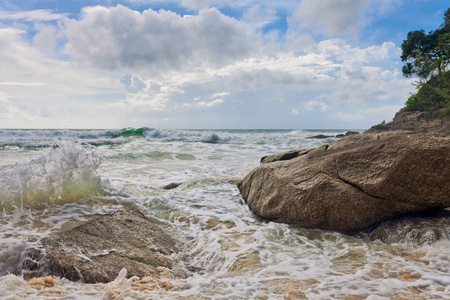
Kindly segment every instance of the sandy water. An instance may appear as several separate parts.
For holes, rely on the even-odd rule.
[[[317,134],[334,135],[346,131],[288,131],[265,130],[255,131],[233,130],[159,130],[145,128],[136,130],[94,130],[88,131],[0,130],[0,299],[446,299],[450,298],[450,243],[448,238],[449,220],[433,220],[429,232],[441,232],[440,239],[418,240],[411,233],[387,244],[380,241],[371,241],[364,232],[349,235],[328,231],[304,229],[260,220],[253,215],[241,198],[235,183],[258,165],[261,157],[287,150],[320,146],[335,139],[316,140],[307,138]],[[83,220],[91,214],[106,214],[123,208],[136,209],[169,227],[186,242],[175,258],[174,272],[162,282],[133,282],[118,274],[116,281],[106,284],[86,284],[57,277],[55,286],[47,288],[29,285],[22,277],[23,252],[31,246],[39,247],[39,240],[72,219]],[[162,187],[172,182],[181,184],[178,188],[165,191]]]

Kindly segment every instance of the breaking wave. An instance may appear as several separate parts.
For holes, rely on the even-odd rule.
[[[128,127],[129,128],[122,129],[120,133],[116,136],[114,137],[144,137],[144,135],[146,132],[154,130],[155,129],[144,127],[140,128],[136,128]]]
[[[36,149],[40,149],[48,147],[65,140],[74,140],[78,142],[95,146],[111,146],[124,144],[139,138],[144,138],[148,141],[153,141],[170,142],[174,141],[181,142],[196,142],[222,144],[237,144],[241,145],[248,144],[266,145],[267,144],[288,145],[292,147],[298,147],[295,145],[308,143],[315,144],[314,140],[309,140],[305,139],[315,134],[318,132],[305,130],[191,130],[169,129],[157,129],[145,127],[137,128],[128,127],[128,128],[112,130],[40,130],[36,129],[30,130],[0,130],[0,149],[14,148]],[[332,136],[345,133],[345,130],[332,130],[330,131],[321,131],[320,133],[331,137],[326,142],[333,140]]]
[[[0,171],[0,209],[23,208],[35,208],[44,207],[48,205],[59,205],[68,203],[72,203],[78,200],[102,191],[102,181],[96,170],[100,164],[102,159],[101,155],[95,148],[77,143],[72,141],[63,141],[45,150],[39,155],[28,162],[29,163],[18,164],[11,168]]]

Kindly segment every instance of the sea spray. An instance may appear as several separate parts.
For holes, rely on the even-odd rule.
[[[15,208],[36,208],[48,205],[55,205],[75,202],[80,199],[86,197],[102,190],[102,181],[96,170],[100,164],[102,159],[101,154],[94,148],[71,141],[62,141],[52,147],[47,149],[27,163],[18,164],[9,169],[5,169],[0,172],[0,208],[6,209]]]

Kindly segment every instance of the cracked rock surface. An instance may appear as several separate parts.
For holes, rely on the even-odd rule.
[[[307,228],[316,228],[343,231],[360,230],[378,223],[411,213],[434,208],[450,207],[450,139],[416,134],[412,135],[404,131],[393,131],[377,134],[363,134],[350,136],[334,142],[329,145],[306,151],[302,150],[291,151],[286,155],[280,154],[264,158],[261,165],[246,176],[238,185],[241,195],[255,214],[267,220],[298,225]]]

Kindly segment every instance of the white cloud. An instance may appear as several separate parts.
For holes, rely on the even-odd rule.
[[[317,42],[302,31],[291,30],[284,38],[286,47],[280,46],[280,36],[275,35],[259,37],[260,26],[274,20],[279,12],[277,6],[292,7],[293,0],[276,2],[245,0],[240,2],[232,0],[229,5],[236,7],[241,5],[245,12],[241,20],[226,16],[216,9],[204,9],[193,15],[180,16],[172,12],[147,10],[141,13],[122,6],[85,8],[80,19],[49,23],[34,22],[34,29],[38,32],[30,43],[31,32],[10,28],[0,28],[0,89],[6,96],[0,102],[0,107],[10,117],[12,111],[20,112],[10,121],[22,126],[59,127],[111,127],[130,126],[169,119],[165,126],[212,126],[223,116],[224,126],[253,126],[251,120],[285,127],[300,126],[309,120],[330,116],[334,122],[350,121],[354,124],[366,124],[370,112],[360,108],[403,103],[414,87],[398,72],[400,49],[391,42],[364,48],[356,47],[341,39],[331,39]],[[23,17],[14,22],[18,28],[31,29],[32,24],[23,25],[27,18]],[[206,1],[184,1],[183,5],[199,6],[206,5]],[[348,22],[357,25],[364,9],[359,7],[357,17]],[[66,42],[65,52],[61,53],[55,43]],[[209,5],[227,5],[225,1],[211,0]],[[249,114],[239,123],[235,122],[242,112]],[[341,19],[337,18],[320,24],[325,27]],[[207,111],[211,112],[208,120],[199,117]],[[289,112],[294,116],[302,114],[302,118],[285,118]],[[392,112],[387,108],[377,116],[384,116]],[[270,120],[260,121],[263,114],[270,115]],[[305,5],[320,5],[304,0]],[[343,23],[341,29],[343,33],[347,30]],[[67,24],[66,29],[60,28],[61,24]],[[290,119],[298,123],[287,123]]]
[[[54,49],[56,45],[56,41],[55,37],[56,31],[55,27],[41,24],[35,24],[35,28],[39,32],[34,36],[33,41],[37,48],[44,50],[50,50]]]
[[[298,5],[297,1],[287,0],[279,0],[275,1],[271,0],[125,0],[125,2],[133,4],[146,4],[150,5],[152,4],[171,3],[180,5],[190,9],[196,9],[208,7],[217,7],[221,8],[226,7],[230,7],[236,9],[240,9],[257,6],[279,9],[290,11],[297,7]],[[105,2],[110,3],[110,0],[102,0]]]
[[[220,98],[209,102],[198,102],[197,104],[200,106],[210,107],[223,103],[224,101],[224,100]]]
[[[364,120],[364,116],[360,114],[349,113],[343,112],[339,112],[335,114],[335,118],[341,121],[346,122],[355,122]]]
[[[50,10],[34,10],[32,11],[13,11],[15,12],[7,11],[0,11],[0,20],[21,20],[30,22],[35,21],[53,21],[63,19],[65,16],[61,14],[54,13]]]
[[[182,107],[190,108],[193,107],[212,107],[223,103],[224,101],[224,99],[220,98],[209,101],[197,101],[193,103],[182,103]]]
[[[67,53],[80,62],[84,62],[92,66],[106,69],[145,70],[155,73],[169,70],[194,68],[206,65],[211,66],[220,66],[247,57],[257,49],[254,41],[256,37],[253,33],[252,28],[237,20],[224,15],[214,8],[202,10],[196,15],[182,17],[170,11],[162,11],[156,12],[150,9],[140,13],[120,5],[116,7],[106,8],[101,6],[84,8],[82,20],[78,21],[73,20],[67,21],[66,33],[68,40],[66,47]]]
[[[211,107],[215,106],[224,102],[223,96],[224,97],[228,96],[232,93],[228,92],[220,92],[205,97],[211,101],[198,101],[202,98],[200,97],[195,97],[194,99],[195,103],[182,103],[183,108],[184,107]]]
[[[369,5],[371,0],[341,0],[337,1],[323,0],[303,0],[301,3],[296,17],[303,25],[310,28],[321,27],[326,35],[331,36],[346,34],[352,34],[357,33],[358,30],[363,23],[362,19],[362,15]]]
[[[210,98],[211,99],[217,98],[219,97],[223,97],[227,96],[231,94],[230,92],[219,92],[221,93],[216,93],[211,95]]]
[[[111,115],[97,109],[99,103],[107,95],[109,99],[116,100],[119,93],[125,94],[125,91],[118,81],[114,79],[115,74],[111,73],[106,76],[93,69],[83,69],[72,63],[47,56],[34,45],[28,41],[25,31],[9,28],[0,28],[0,86],[0,90],[9,102],[9,112],[8,116],[3,115],[2,128],[64,128],[65,126],[73,128],[95,128],[100,126],[111,127],[116,121],[111,122]],[[5,108],[5,100],[2,107]]]
[[[370,108],[357,110],[357,111],[352,113],[344,112],[338,112],[332,115],[337,120],[349,123],[355,123],[363,121],[366,123],[372,124],[374,125],[382,122],[383,121],[390,122],[394,116],[397,111],[403,107],[399,106],[391,105],[393,106],[388,106],[372,107]]]
[[[337,106],[348,106],[371,102],[385,101],[397,98],[406,98],[410,91],[412,90],[411,81],[403,79],[395,79],[387,81],[383,80],[380,73],[372,75],[374,76],[369,80],[359,79],[360,80],[350,79],[331,82],[329,87],[331,92],[322,94],[315,99],[332,103]]]
[[[302,102],[302,106],[305,110],[310,111],[314,111],[318,110],[323,112],[329,109],[330,107],[326,104],[320,101],[316,100],[311,100],[307,102]]]
[[[282,93],[293,92],[302,96],[305,92],[316,95],[307,97],[312,100],[302,102],[301,106],[296,110],[323,112],[328,110],[333,106],[353,106],[368,102],[372,103],[397,98],[404,98],[412,89],[409,81],[402,78],[396,69],[391,70],[383,68],[384,64],[389,65],[389,61],[394,52],[386,51],[392,47],[391,43],[361,49],[352,47],[341,40],[323,41],[315,48],[315,52],[297,56],[292,54],[280,53],[272,58],[268,56],[241,60],[220,68],[206,67],[167,73],[158,79],[158,90],[152,93],[144,92],[138,95],[129,95],[125,101],[129,107],[142,107],[147,104],[148,109],[169,110],[177,106],[173,99],[187,90],[195,89],[197,94],[188,97],[194,101],[192,105],[184,100],[177,101],[186,107],[210,106],[220,103],[209,104],[211,100],[241,93],[261,93],[260,102],[282,99],[296,105],[292,96],[286,97]],[[210,90],[217,91],[228,91],[210,94]],[[145,81],[146,75],[142,75],[140,80]],[[165,89],[171,93],[161,93]]]
[[[7,81],[3,82],[0,82],[0,86],[42,86],[46,84],[42,82],[14,82]]]
[[[261,7],[260,5],[256,5],[249,8],[243,15],[242,19],[246,22],[254,24],[257,27],[261,27],[265,25],[274,21],[277,17],[277,10],[273,7]]]
[[[5,93],[1,91],[0,92],[0,119],[9,118],[13,117],[10,115],[12,110],[11,105]]]
[[[204,8],[209,6],[209,0],[181,0],[181,4],[185,7],[193,9]]]

